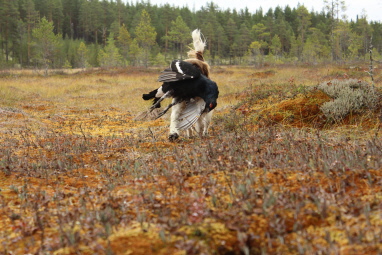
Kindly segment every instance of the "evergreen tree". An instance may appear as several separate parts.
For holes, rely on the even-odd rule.
[[[328,43],[324,35],[319,29],[315,28],[310,28],[309,30],[310,34],[307,39],[304,45],[302,53],[302,59],[304,62],[308,62],[315,63],[321,60],[324,60],[328,58],[330,50],[325,46],[329,44]]]
[[[324,0],[325,8],[328,12],[328,16],[330,33],[330,40],[332,48],[332,60],[337,60],[341,57],[338,56],[338,44],[336,47],[335,43],[335,31],[336,31],[339,24],[340,18],[340,11],[344,12],[346,10],[345,1],[341,0]],[[337,52],[336,54],[335,50],[337,47]]]
[[[333,33],[332,53],[333,60],[338,61],[336,62],[344,61],[347,55],[348,55],[349,45],[349,40],[352,32],[351,31],[349,24],[346,22],[341,21],[337,24],[336,28]]]
[[[272,39],[271,41],[270,50],[272,54],[276,56],[280,56],[282,47],[280,37],[277,35],[275,35]]]
[[[38,26],[32,30],[33,42],[35,57],[35,61],[41,63],[45,69],[45,75],[48,71],[48,68],[54,64],[54,58],[60,43],[60,35],[55,35],[53,31],[54,29],[53,22],[49,22],[44,16]]]
[[[262,23],[258,23],[253,26],[251,30],[252,37],[254,40],[255,41],[259,42],[261,46],[260,49],[261,53],[264,54],[268,53],[268,48],[270,40],[270,37],[271,35],[269,31],[267,31],[267,27],[263,24]]]
[[[152,28],[150,16],[146,10],[143,10],[141,14],[140,21],[136,28],[135,29],[135,33],[137,42],[142,49],[144,56],[143,54],[144,59],[143,59],[145,67],[148,67],[148,63],[149,59],[150,51],[153,45],[155,45],[156,41],[156,36],[157,34],[154,28],[153,26]]]
[[[298,43],[298,49],[297,56],[300,60],[303,49],[304,44],[306,39],[306,35],[308,30],[311,23],[311,21],[310,23],[311,17],[309,12],[304,5],[300,5],[297,10],[298,24],[298,36],[297,38],[299,42]]]
[[[172,17],[173,13],[174,12],[169,4],[165,4],[162,8],[161,15],[161,24],[163,24],[163,32],[162,40],[164,41],[164,45],[163,46],[165,55],[167,54],[169,47],[169,34],[170,26],[173,16]]]
[[[121,0],[0,0],[0,60],[8,65],[16,64],[29,65],[35,56],[32,46],[32,32],[43,17],[53,24],[53,33],[59,36],[62,32],[63,43],[50,60],[49,67],[60,67],[67,61],[75,68],[80,62],[76,53],[81,41],[85,42],[88,50],[87,57],[89,64],[98,66],[99,49],[107,47],[107,39],[113,32],[116,45],[123,56],[124,62],[136,65],[142,63],[147,67],[150,59],[157,64],[163,55],[166,59],[171,48],[181,55],[186,52],[185,46],[191,39],[188,32],[199,27],[207,40],[206,55],[210,53],[212,64],[221,63],[237,63],[235,60],[241,60],[243,56],[251,56],[247,49],[251,41],[260,43],[259,53],[265,60],[267,55],[288,56],[293,60],[297,57],[302,61],[318,62],[328,58],[328,49],[331,61],[350,61],[354,59],[362,60],[372,43],[376,57],[382,50],[382,24],[378,22],[369,22],[365,13],[350,22],[344,19],[346,0],[322,0],[325,8],[320,12],[310,12],[302,5],[271,8],[265,12],[260,8],[251,13],[247,7],[240,10],[232,9],[222,10],[214,2],[209,2],[198,11],[191,10],[187,7],[178,7],[167,4],[161,6],[153,5],[148,1],[128,2]],[[126,24],[122,32],[121,25]],[[250,30],[248,41],[247,29]],[[131,40],[130,35],[137,40]]]
[[[227,38],[230,44],[233,44],[235,40],[236,36],[238,32],[238,30],[237,26],[235,22],[232,18],[229,18],[227,22],[226,29],[225,29],[227,36]]]
[[[5,59],[7,63],[12,57],[11,55],[15,53],[18,36],[18,21],[19,13],[17,3],[17,1],[0,0],[0,34],[2,41],[1,46],[2,52],[6,53],[5,54]]]
[[[263,54],[261,51],[262,44],[259,41],[255,41],[251,43],[248,49],[248,53],[251,58],[252,64],[254,64],[256,66],[262,66],[263,64]]]
[[[82,0],[62,0],[64,18],[63,19],[62,29],[63,37],[66,38],[74,39],[78,39],[80,35],[80,16],[79,18],[80,12],[80,7],[83,3],[82,4]]]
[[[356,34],[356,33],[351,32],[350,34],[348,50],[349,50],[348,59],[351,60],[358,60],[360,55],[363,51],[363,41],[361,36]]]
[[[239,30],[238,42],[240,42],[239,47],[239,57],[244,56],[251,42],[250,32],[245,23],[242,23]]]
[[[139,46],[137,39],[134,39],[131,43],[129,49],[129,59],[131,60],[131,64],[134,66],[138,65],[139,63],[140,56],[141,56],[143,51]]]
[[[39,16],[38,18],[38,13],[35,9],[34,3],[33,0],[26,0],[25,5],[23,6],[26,13],[26,19],[25,21],[27,25],[27,63],[29,64],[31,57],[31,46],[30,48],[32,37],[32,29],[36,26]]]
[[[229,48],[229,46],[226,34],[223,27],[220,25],[219,24],[216,30],[216,42],[215,46],[216,50],[216,55],[217,55],[219,59],[228,57],[228,54],[224,54],[228,52]],[[215,56],[215,60],[217,60],[216,58]],[[216,63],[219,64],[221,63]]]
[[[88,51],[86,46],[84,42],[81,42],[77,51],[78,57],[78,65],[80,68],[84,68],[88,66],[86,58],[87,52]]]
[[[174,45],[174,47],[177,52],[177,57],[178,59],[178,55],[181,60],[183,55],[185,54],[184,50],[184,46],[191,40],[190,32],[191,33],[190,29],[187,25],[183,20],[181,16],[178,16],[175,21],[171,21],[171,27],[169,33],[169,39]]]
[[[124,62],[127,62],[129,57],[129,50],[132,40],[129,32],[124,24],[121,25],[119,29],[119,34],[117,38],[117,45],[119,49],[120,55],[121,53],[123,60],[124,58]]]
[[[111,33],[108,38],[107,40],[107,44],[105,48],[99,52],[99,58],[100,66],[103,67],[109,68],[114,67],[120,67],[122,64],[122,56],[119,54],[118,49],[115,45],[115,42],[113,33]]]
[[[362,40],[362,48],[363,54],[361,55],[365,56],[368,53],[370,45],[371,37],[373,33],[372,27],[368,25],[367,17],[365,13],[363,13],[360,19],[359,17],[354,25],[354,29],[353,30],[356,34],[360,36]]]

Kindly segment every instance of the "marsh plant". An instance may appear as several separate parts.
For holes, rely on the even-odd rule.
[[[335,121],[339,121],[345,118],[348,114],[355,113],[359,113],[363,110],[367,108],[371,109],[375,107],[378,101],[378,95],[374,88],[367,83],[356,79],[339,80],[335,79],[328,82],[324,82],[318,85],[317,89],[321,90],[334,100],[327,102],[323,104],[320,108],[327,118]]]

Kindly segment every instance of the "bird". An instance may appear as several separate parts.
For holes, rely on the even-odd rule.
[[[213,109],[217,106],[217,100],[219,92],[217,84],[209,78],[210,68],[207,62],[204,61],[203,52],[206,45],[206,41],[202,39],[202,35],[199,29],[195,29],[191,34],[193,39],[193,47],[188,53],[189,58],[184,60],[173,60],[168,68],[164,70],[157,80],[163,82],[162,86],[142,96],[144,100],[148,100],[153,99],[153,104],[150,109],[150,111],[156,108],[160,108],[160,103],[166,98],[173,98],[172,103],[167,106],[156,118],[163,116],[172,107],[169,140],[172,141],[179,139],[179,130],[186,130],[188,136],[192,136],[192,129],[199,135],[207,135],[212,116]]]
[[[216,83],[205,76],[199,68],[188,62],[180,60],[173,60],[170,65],[170,67],[164,70],[162,75],[159,76],[158,81],[163,83],[160,87],[142,96],[143,100],[148,100],[153,99],[153,104],[150,108],[151,111],[156,108],[160,108],[162,101],[166,98],[173,98],[172,102],[156,117],[158,118],[164,115],[170,108],[174,106],[171,116],[169,140],[173,141],[179,138],[179,131],[188,129],[197,122],[202,114],[207,114],[217,107],[217,100],[219,93],[218,87]]]

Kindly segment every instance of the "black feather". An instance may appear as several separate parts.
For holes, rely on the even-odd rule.
[[[160,75],[158,79],[159,82],[172,82],[190,79],[194,79],[200,77],[201,73],[200,69],[199,69],[192,64],[184,61],[179,60],[175,60],[171,62],[170,68],[165,69],[163,72],[164,74]]]
[[[158,81],[164,82],[161,87],[142,96],[144,100],[154,99],[153,107],[151,109],[156,108],[164,97],[171,97],[175,99],[175,104],[179,102],[189,101],[198,97],[203,99],[205,103],[205,108],[202,112],[208,112],[216,108],[219,91],[218,90],[217,84],[202,74],[199,68],[190,63],[179,60],[175,60],[171,63],[170,67],[164,70],[162,75],[159,76]],[[173,102],[170,107],[174,105]],[[170,108],[168,107],[166,111]]]

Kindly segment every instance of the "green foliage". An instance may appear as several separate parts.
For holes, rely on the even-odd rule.
[[[174,47],[174,49],[177,49],[177,54],[181,56],[185,54],[184,46],[190,41],[191,41],[191,35],[190,37],[191,30],[183,20],[181,16],[178,16],[175,21],[171,21],[171,29],[170,29],[168,37],[169,41],[173,43]]]
[[[40,24],[36,28],[32,30],[33,41],[35,57],[35,61],[42,64],[46,71],[54,62],[54,58],[58,51],[60,45],[61,39],[61,35],[55,35],[53,31],[54,29],[53,23],[48,21],[46,18],[42,18]]]
[[[87,65],[86,57],[87,51],[88,51],[86,46],[84,42],[81,42],[77,51],[79,62],[78,61],[78,66],[81,68],[85,68]]]
[[[317,62],[328,59],[330,54],[329,48],[327,47],[328,43],[326,39],[324,34],[319,30],[315,28],[311,28],[309,31],[310,33],[304,45],[302,53],[302,60],[306,62],[316,63]]]
[[[382,25],[378,22],[369,22],[364,14],[355,21],[341,20],[343,1],[325,1],[326,12],[312,12],[302,5],[265,10],[259,9],[251,13],[248,9],[231,11],[220,9],[216,3],[208,3],[200,11],[192,11],[186,7],[176,7],[168,5],[158,6],[146,1],[139,1],[135,3],[129,3],[120,0],[116,1],[98,0],[91,1],[75,0],[30,0],[10,1],[0,0],[0,65],[9,67],[18,64],[30,66],[36,63],[47,68],[61,68],[67,59],[73,67],[86,65],[76,57],[77,41],[84,41],[88,47],[87,62],[93,66],[99,66],[98,56],[100,45],[105,46],[107,37],[112,33],[124,63],[147,65],[160,52],[167,57],[182,57],[187,53],[186,45],[192,40],[188,33],[196,28],[200,28],[207,39],[207,49],[210,54],[210,64],[251,64],[253,59],[248,52],[250,44],[255,41],[261,42],[260,53],[265,64],[275,60],[288,63],[299,61],[314,63],[331,60],[337,62],[362,60],[372,42],[375,56],[382,52]],[[65,41],[59,52],[43,57],[41,49],[37,50],[36,39],[32,39],[32,30],[43,24],[42,18],[51,23],[50,31]],[[139,48],[129,49],[135,38]],[[74,42],[69,44],[66,40]]]
[[[330,97],[334,99],[329,102],[324,103],[320,108],[328,119],[339,121],[346,117],[348,114],[361,112],[364,108],[371,108],[375,107],[378,101],[378,96],[375,90],[368,83],[360,81],[356,79],[350,79],[346,80],[333,80],[329,82],[324,82],[318,85],[318,89],[319,89],[326,93]]]
[[[119,54],[118,49],[115,45],[114,35],[110,34],[109,38],[108,36],[107,44],[104,50],[99,51],[99,58],[100,66],[108,68],[113,67],[120,67],[122,64],[122,56]]]
[[[129,48],[132,41],[131,36],[126,27],[125,24],[122,24],[119,28],[119,33],[117,39],[117,43],[116,43],[120,53],[125,61],[127,61],[129,57]]]
[[[261,50],[262,46],[263,43],[258,41],[253,41],[250,45],[248,49],[247,56],[251,59],[250,62],[251,63],[257,66],[261,66],[263,63],[264,57]]]
[[[17,47],[19,30],[18,19],[19,14],[17,1],[6,1],[2,0],[4,1],[0,1],[0,29],[1,49],[0,54],[5,53],[5,59],[7,62],[12,60],[12,55],[11,48]]]
[[[132,65],[135,66],[139,64],[139,61],[141,57],[143,52],[142,48],[140,48],[138,43],[136,39],[134,39],[131,43],[129,50],[129,54],[131,62]]]
[[[280,54],[282,49],[281,48],[282,46],[280,38],[278,35],[275,35],[272,39],[270,49],[271,49],[271,53],[277,56],[278,55]]]
[[[151,47],[156,43],[156,38],[157,34],[154,27],[151,24],[151,19],[149,13],[145,10],[143,10],[141,14],[140,21],[136,28],[135,29],[136,38],[138,45],[142,48],[144,55],[144,59],[143,59],[145,67],[149,66],[148,65],[149,55]]]
[[[155,58],[153,62],[153,65],[158,66],[166,66],[168,64],[164,55],[160,53],[158,53]]]
[[[67,60],[66,59],[64,66],[63,64],[63,68],[67,69],[71,69],[72,67],[69,61]]]

